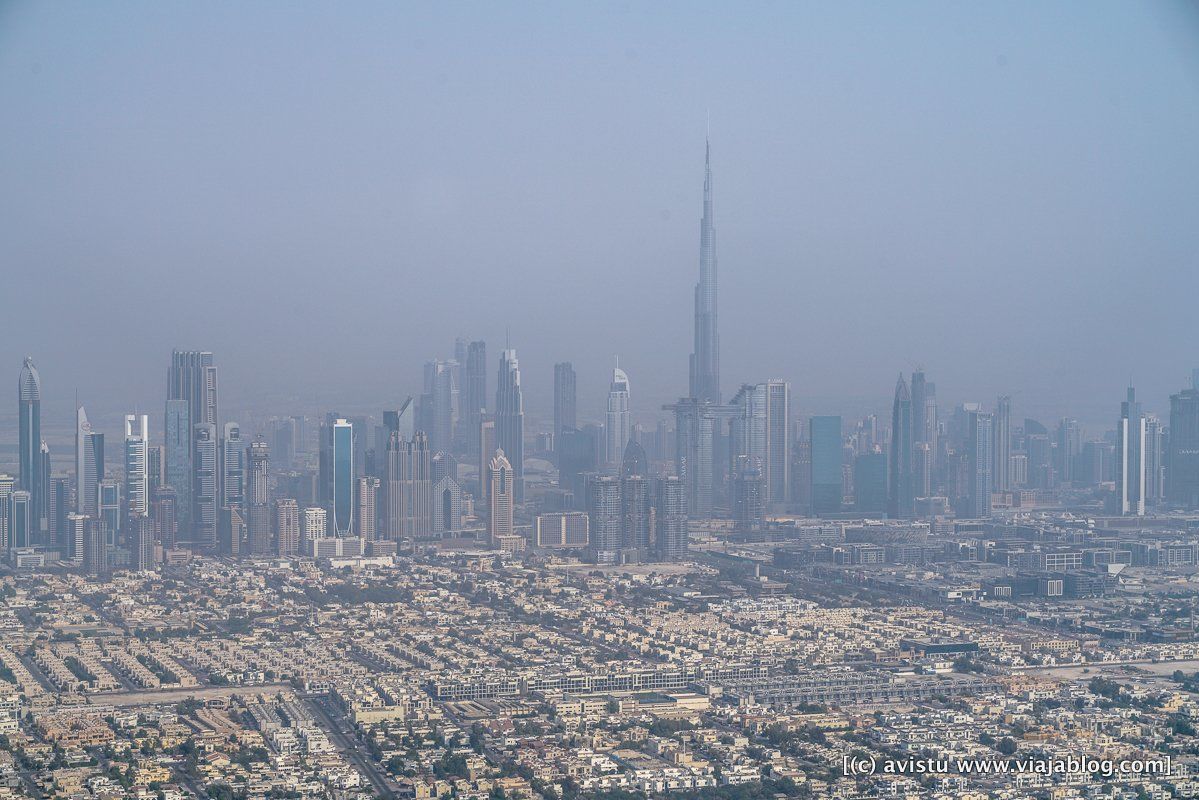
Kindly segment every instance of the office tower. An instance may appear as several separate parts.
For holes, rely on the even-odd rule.
[[[811,514],[811,481],[812,473],[811,450],[811,441],[805,438],[793,438],[792,475],[792,495],[794,504],[802,514]],[[802,430],[802,426],[797,422],[797,430]]]
[[[331,471],[331,492],[329,512],[330,533],[339,538],[352,536],[354,509],[354,445],[353,428],[350,422],[342,418],[337,418],[329,428],[331,439],[330,467]]]
[[[765,501],[769,504],[781,504],[788,501],[790,494],[791,451],[789,429],[790,403],[790,386],[788,382],[773,380],[755,385],[743,385],[731,404],[739,409],[739,413],[730,420],[730,448],[734,457],[747,456],[758,460],[765,486]]]
[[[103,522],[96,519],[87,519],[85,525],[83,566],[87,575],[100,578],[107,577],[109,570],[107,533]]]
[[[926,437],[926,400],[928,383],[923,369],[919,367],[911,375],[910,389],[911,407],[911,436],[913,444],[923,441],[928,441]]]
[[[717,261],[715,252],[713,206],[713,185],[710,161],[710,144],[706,143],[703,212],[700,225],[700,275],[694,294],[694,348],[690,361],[690,397],[701,402],[720,404],[719,351],[717,285]]]
[[[69,514],[73,512],[74,508],[71,502],[70,485],[69,479],[65,476],[53,476],[48,483],[48,521],[49,544],[53,547],[64,548],[67,544],[67,519]]]
[[[888,456],[880,451],[862,453],[855,456],[853,465],[854,501],[854,512],[866,515],[881,515],[886,513],[888,498]],[[928,443],[922,442],[918,445],[926,455],[928,451]],[[919,495],[925,497],[927,493]]]
[[[898,378],[893,401],[891,432],[889,452],[888,516],[899,519],[908,519],[914,515],[912,424],[912,399],[902,374]],[[815,452],[812,459],[815,466]]]
[[[998,396],[994,418],[993,467],[993,471],[996,491],[1004,492],[1009,491],[1014,487],[1010,471],[1011,457],[1011,433],[1010,429],[1011,407],[1011,399],[1009,395]]]
[[[435,452],[451,452],[453,437],[459,409],[458,361],[435,360],[426,363],[424,373],[424,393],[421,398],[424,423],[421,428],[427,433],[431,449]]]
[[[377,508],[376,507],[378,490],[380,485],[380,479],[373,476],[365,476],[358,479],[357,486],[357,506],[355,514],[356,535],[367,541],[374,541],[376,537]]]
[[[1160,420],[1155,415],[1147,414],[1145,418],[1145,446],[1144,450],[1145,492],[1145,501],[1148,506],[1154,507],[1161,503],[1165,496],[1166,435]]]
[[[12,544],[12,527],[10,517],[11,508],[10,506],[12,493],[16,490],[16,481],[12,476],[5,474],[0,474],[0,555],[6,554]]]
[[[598,476],[588,482],[587,489],[587,509],[589,516],[590,541],[596,563],[603,564],[613,564],[619,561],[619,553],[623,544],[623,530],[621,492],[621,484],[619,479],[611,476]]]
[[[471,341],[466,348],[465,361],[463,365],[463,383],[460,396],[462,439],[466,444],[467,455],[477,456],[479,443],[476,433],[479,429],[480,422],[487,406],[486,355],[486,345],[484,341]]]
[[[485,415],[481,418],[478,434],[479,441],[478,490],[478,495],[484,503],[489,500],[490,485],[489,469],[491,460],[497,448],[495,420]]]
[[[437,453],[432,456],[431,461],[431,470],[430,475],[433,483],[437,483],[443,478],[448,476],[457,479],[458,473],[458,460],[452,455],[445,453]]]
[[[523,429],[524,417],[519,364],[515,349],[506,349],[501,353],[496,397],[495,420],[496,447],[505,453],[512,470],[513,500],[520,505],[524,498],[523,463]]]
[[[194,426],[193,431],[191,454],[192,459],[191,524],[192,535],[190,541],[196,546],[203,549],[215,548],[217,540],[218,504],[218,449],[216,424],[201,423]]]
[[[1034,420],[1026,419],[1024,427],[1024,447],[1028,464],[1028,484],[1037,490],[1049,490],[1054,487],[1055,479],[1052,462],[1053,461],[1052,444],[1047,428]]]
[[[617,366],[613,371],[607,402],[605,464],[611,467],[619,465],[630,436],[630,419],[629,414],[630,384],[626,373]]]
[[[272,541],[269,484],[270,451],[266,442],[259,440],[250,444],[248,448],[243,449],[245,468],[243,488],[244,517],[246,524],[246,537],[250,554],[256,556],[269,555],[272,551]]]
[[[164,549],[174,549],[178,542],[178,511],[180,503],[178,491],[173,487],[167,485],[160,487],[151,497],[151,515],[154,522],[154,536]]]
[[[122,542],[121,533],[121,500],[120,485],[116,481],[104,480],[98,484],[98,517],[104,525],[106,532],[108,544],[114,546],[118,545]]]
[[[627,551],[634,551],[638,560],[649,557],[651,522],[651,487],[649,478],[642,475],[631,475],[620,479],[621,527],[621,548]]]
[[[589,518],[586,513],[578,511],[567,511],[542,514],[537,516],[535,524],[535,542],[537,547],[549,549],[571,549],[586,548],[589,544]]]
[[[655,481],[654,502],[655,549],[659,560],[667,562],[679,561],[686,556],[688,549],[688,523],[685,494],[685,485],[678,477],[665,477]]]
[[[164,484],[165,448],[161,445],[148,445],[147,450],[147,498],[152,498],[154,492]]]
[[[584,476],[588,473],[594,472],[598,467],[593,438],[585,432],[574,429],[567,429],[557,436],[557,448],[559,479],[559,488],[571,493],[571,507],[580,510],[585,507],[585,485]]]
[[[809,438],[811,445],[811,482],[812,512],[815,516],[840,513],[842,504],[842,470],[843,458],[842,435],[842,420],[840,416],[812,416],[809,421]]]
[[[460,486],[456,479],[449,475],[444,475],[433,485],[432,520],[432,530],[434,534],[444,537],[460,530],[462,526],[462,494]]]
[[[759,458],[741,456],[735,474],[733,486],[733,518],[735,528],[740,531],[760,530],[764,526],[765,508],[765,484]]]
[[[132,517],[128,521],[129,529],[127,535],[130,552],[130,566],[134,571],[143,572],[155,570],[154,549],[154,524],[148,515]]]
[[[240,558],[244,550],[248,549],[252,550],[251,539],[248,530],[247,513],[243,513],[243,509],[238,506],[228,506],[220,509],[219,540],[219,552],[234,558]]]
[[[301,552],[308,552],[312,542],[327,537],[327,513],[324,508],[316,507],[307,507],[302,510],[300,518]]]
[[[514,531],[513,517],[515,498],[515,471],[503,450],[499,448],[491,460],[489,467],[490,488],[489,519],[489,536],[491,544],[495,546],[502,537],[511,536]]]
[[[300,514],[297,502],[290,498],[280,498],[274,502],[276,553],[282,557],[293,556],[300,552],[301,540]],[[324,538],[323,530],[318,538]]]
[[[1125,515],[1142,516],[1145,512],[1145,460],[1146,424],[1140,403],[1136,401],[1134,388],[1128,387],[1126,400],[1121,404],[1121,413],[1117,424],[1116,461],[1116,477],[1119,512]]]
[[[30,492],[35,530],[43,528],[42,521],[48,518],[45,476],[48,469],[48,460],[42,460],[42,443],[40,423],[41,401],[40,377],[31,357],[25,357],[19,380],[19,409],[18,418],[19,430],[18,487]]]
[[[378,538],[388,540],[426,537],[432,532],[432,461],[427,435],[418,431],[411,441],[406,441],[397,432],[390,435],[384,462],[384,475],[381,483],[383,498],[382,525]]]
[[[8,535],[8,549],[15,549],[31,547],[34,543],[35,534],[34,529],[34,513],[32,496],[29,491],[22,489],[13,489],[7,498]]]
[[[1189,509],[1199,508],[1199,386],[1171,395],[1170,430],[1167,455],[1167,470],[1166,499],[1172,505]]]
[[[968,503],[967,516],[977,519],[989,518],[991,514],[991,496],[993,489],[993,456],[992,449],[995,441],[993,415],[982,411],[971,411],[969,415],[969,422],[967,446],[968,492]]]
[[[1082,430],[1077,420],[1064,418],[1059,421],[1056,433],[1055,466],[1058,482],[1072,483],[1077,480],[1077,464],[1082,448]]]
[[[126,513],[130,518],[147,516],[149,510],[149,487],[148,448],[149,430],[148,415],[125,415],[124,448],[125,490]]]
[[[577,429],[576,399],[576,374],[570,362],[559,362],[554,365],[554,431],[556,437],[560,437],[563,431]]]
[[[240,426],[237,422],[227,422],[224,426],[224,434],[220,442],[221,468],[221,498],[220,502],[223,507],[245,507],[246,452],[249,442],[242,437]]]
[[[77,410],[76,445],[76,511],[87,516],[96,517],[98,508],[98,486],[104,475],[104,434],[93,431],[84,409],[81,405]]]
[[[176,492],[178,522],[183,528],[186,534],[191,518],[191,440],[192,430],[189,424],[189,406],[186,400],[179,399],[166,401],[165,444],[165,484]]]
[[[695,517],[710,516],[717,499],[717,488],[723,485],[724,465],[719,464],[718,453],[723,441],[719,435],[720,427],[739,413],[734,405],[718,405],[693,398],[682,398],[677,403],[663,406],[663,410],[674,412],[676,425],[675,446],[675,468],[685,487],[689,515]]]
[[[89,517],[76,513],[70,513],[67,517],[66,527],[67,531],[67,541],[65,545],[65,556],[76,565],[83,565],[85,557],[88,524],[92,521]]]

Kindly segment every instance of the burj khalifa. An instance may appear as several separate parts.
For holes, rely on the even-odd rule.
[[[695,288],[694,307],[694,350],[690,358],[690,398],[720,404],[719,355],[719,338],[717,324],[717,265],[715,253],[713,213],[712,176],[710,161],[710,143],[706,143],[703,213],[700,225],[700,278]]]

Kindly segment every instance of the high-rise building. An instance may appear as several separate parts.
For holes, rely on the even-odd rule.
[[[688,523],[684,484],[678,477],[667,477],[655,480],[654,505],[655,547],[658,559],[668,562],[678,561],[686,556],[688,549]]]
[[[245,508],[246,452],[249,442],[242,437],[240,425],[235,422],[226,422],[223,429],[224,434],[220,443],[221,481],[221,506]]]
[[[642,475],[631,475],[621,478],[620,489],[622,535],[621,547],[625,550],[636,554],[638,561],[649,557],[651,522],[651,488],[649,478]]]
[[[227,506],[220,509],[219,538],[218,545],[220,552],[233,558],[240,558],[244,550],[250,548],[250,538],[248,532],[248,524],[240,506]]]
[[[857,454],[854,459],[854,512],[865,515],[881,515],[886,513],[888,500],[888,456],[880,451]],[[920,446],[925,453],[928,449],[928,444],[921,441]]]
[[[311,542],[325,538],[327,534],[327,513],[324,508],[316,507],[308,507],[303,509],[301,519],[301,552],[308,552]]]
[[[102,520],[89,518],[85,520],[82,564],[87,574],[92,577],[104,578],[109,572],[107,532]]]
[[[164,478],[165,484],[174,490],[176,497],[176,508],[178,523],[187,531],[191,518],[191,440],[192,430],[189,423],[189,410],[188,401],[183,399],[167,400],[165,410],[165,467]]]
[[[1145,474],[1145,501],[1147,506],[1155,507],[1161,503],[1165,496],[1166,466],[1166,433],[1160,419],[1154,415],[1148,413],[1145,417],[1145,446],[1144,450]]]
[[[718,451],[723,440],[719,435],[720,426],[738,415],[738,409],[732,405],[718,405],[693,398],[681,398],[677,403],[663,406],[663,410],[674,412],[676,425],[675,446],[675,468],[686,489],[685,493],[689,516],[704,517],[710,516],[717,500],[718,487],[723,486],[723,468],[718,457]],[[591,539],[595,540],[594,529]]]
[[[720,404],[719,349],[717,286],[717,268],[713,208],[713,183],[710,159],[710,144],[706,143],[703,209],[700,225],[700,261],[699,280],[694,291],[694,348],[690,361],[690,386],[689,397],[701,402]]]
[[[489,473],[490,462],[497,448],[495,423],[494,418],[485,414],[480,420],[478,434],[479,444],[478,487],[478,495],[485,504],[489,499],[490,483]]]
[[[384,462],[384,475],[381,483],[382,501],[381,527],[377,538],[397,541],[426,537],[432,532],[432,461],[428,439],[424,433],[418,431],[409,442],[396,433],[390,435]]]
[[[67,520],[69,514],[73,512],[74,508],[71,502],[71,495],[69,478],[65,476],[52,476],[48,484],[49,543],[52,547],[67,548],[68,536]]]
[[[370,542],[376,539],[377,505],[377,497],[381,479],[373,476],[363,476],[358,479],[357,488],[357,506],[355,514],[356,535],[366,541]]]
[[[512,471],[513,499],[518,505],[524,501],[523,463],[524,441],[524,416],[519,363],[515,349],[504,349],[501,355],[498,375],[495,414],[495,434],[497,448],[503,451]]]
[[[76,443],[76,512],[94,518],[98,515],[98,494],[99,484],[104,475],[104,433],[94,432],[84,409],[81,405],[77,410]]]
[[[1082,430],[1077,420],[1064,418],[1059,421],[1056,433],[1055,466],[1059,482],[1072,483],[1077,480],[1077,463],[1082,450]]]
[[[242,449],[245,461],[243,499],[245,511],[246,535],[250,554],[256,556],[264,556],[272,553],[272,524],[270,506],[269,473],[270,469],[270,452],[268,444],[264,441],[259,440]]]
[[[1140,516],[1145,514],[1145,468],[1146,422],[1140,403],[1136,401],[1134,388],[1128,387],[1126,400],[1122,402],[1120,417],[1117,423],[1116,462],[1116,477],[1119,514]]]
[[[993,489],[993,457],[992,448],[994,444],[993,415],[983,411],[971,411],[968,416],[969,422],[967,445],[968,495],[968,503],[967,516],[977,519],[989,518],[991,514],[991,496]]]
[[[580,510],[585,508],[586,493],[584,475],[596,471],[598,466],[593,438],[585,432],[570,428],[557,435],[556,442],[559,476],[559,488],[571,493],[571,507]]]
[[[619,466],[630,436],[630,416],[629,412],[630,386],[627,374],[618,366],[614,368],[607,401],[607,413],[605,462],[609,467]]]
[[[29,491],[22,489],[13,489],[7,498],[7,505],[8,547],[12,549],[26,548],[33,545],[35,536],[34,525],[34,513],[32,496]]]
[[[332,493],[330,509],[330,523],[332,527],[332,534],[342,539],[353,534],[354,526],[354,428],[348,420],[339,419],[334,421],[331,427],[332,443],[331,461],[332,469]]]
[[[19,411],[18,415],[19,433],[18,486],[30,492],[35,530],[41,530],[44,526],[42,522],[48,518],[48,509],[45,479],[49,461],[42,458],[41,415],[41,394],[40,377],[31,357],[25,357],[19,380]]]
[[[217,546],[218,501],[218,446],[216,425],[212,423],[198,423],[193,428],[193,441],[191,450],[192,464],[192,511],[191,516],[192,532],[191,543],[202,549],[213,549]]]
[[[458,481],[450,475],[444,475],[433,485],[432,522],[432,529],[434,534],[444,537],[450,536],[462,528],[462,493]]]
[[[419,427],[427,433],[431,449],[435,452],[451,452],[453,437],[459,411],[459,388],[457,382],[459,367],[458,361],[436,360],[425,363],[424,380],[424,393],[421,399],[421,410],[424,423]]]
[[[125,415],[124,447],[125,491],[126,515],[131,518],[147,516],[149,511],[149,486],[148,453],[149,424],[147,415],[131,415]]]
[[[764,481],[765,503],[770,504],[781,504],[789,501],[790,489],[791,453],[789,429],[790,405],[790,384],[784,381],[775,380],[753,385],[743,385],[731,403],[740,412],[730,420],[730,447],[734,459],[744,456],[756,459]]]
[[[759,530],[763,527],[765,514],[765,483],[762,472],[760,460],[755,457],[742,456],[735,474],[733,486],[733,517],[735,528],[741,531]]]
[[[926,400],[928,383],[923,369],[918,367],[912,374],[910,384],[911,412],[911,436],[913,444],[926,440]]]
[[[166,549],[172,549],[176,547],[178,540],[178,520],[179,496],[177,490],[173,486],[165,485],[155,491],[151,498],[151,514],[154,524],[154,537]]]
[[[908,519],[914,515],[914,500],[912,422],[912,397],[901,373],[896,384],[893,402],[890,446],[889,451],[888,516],[899,519]]]
[[[1011,432],[1010,428],[1011,408],[1011,399],[1009,395],[998,396],[994,418],[993,463],[992,467],[996,491],[1005,492],[1011,490],[1014,486],[1011,476]]]
[[[122,542],[121,533],[121,520],[122,522],[120,485],[117,481],[109,480],[103,480],[99,482],[98,493],[98,516],[105,528],[108,544],[112,546],[117,546]]]
[[[460,397],[463,437],[468,455],[477,456],[479,444],[477,434],[481,420],[487,409],[486,346],[485,341],[472,341],[467,346],[463,374],[463,384]]]
[[[281,498],[276,500],[274,505],[276,553],[282,557],[292,556],[300,552],[301,539],[300,516],[298,505],[294,499],[288,498]]]
[[[145,572],[154,570],[156,566],[154,556],[154,524],[148,515],[129,517],[128,524],[129,528],[127,536],[130,553],[130,568],[139,572]]]
[[[843,457],[842,420],[840,416],[812,416],[809,421],[809,438],[811,445],[811,483],[812,513],[817,516],[839,513],[842,508],[842,471]]]
[[[12,528],[10,516],[11,509],[10,505],[12,493],[16,490],[16,480],[10,475],[0,473],[0,554],[7,554],[12,544]]]
[[[563,431],[577,429],[576,394],[576,374],[570,362],[559,362],[554,365],[554,431],[557,442]]]
[[[491,544],[495,546],[501,538],[514,535],[515,471],[502,448],[497,450],[489,465],[489,476],[490,482],[489,525],[488,529]]]
[[[1199,385],[1171,396],[1170,429],[1167,457],[1167,470],[1166,499],[1172,505],[1189,509],[1199,508]]]
[[[609,476],[598,476],[588,482],[587,489],[587,508],[589,516],[590,541],[596,563],[605,564],[617,563],[623,543],[623,528],[620,478]]]

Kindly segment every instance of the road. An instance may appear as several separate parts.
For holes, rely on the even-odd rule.
[[[301,697],[332,740],[342,752],[369,781],[378,797],[387,798],[395,797],[396,788],[357,739],[345,733],[342,727],[325,706],[326,699],[322,696],[308,694]]]

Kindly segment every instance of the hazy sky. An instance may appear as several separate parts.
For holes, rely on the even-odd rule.
[[[1193,3],[1076,2],[828,3],[0,3],[0,369],[15,385],[23,354],[36,356],[51,409],[69,409],[74,388],[97,407],[159,409],[171,347],[215,350],[226,405],[273,395],[385,405],[418,388],[421,363],[451,353],[454,336],[487,339],[492,370],[508,326],[521,358],[529,410],[548,414],[553,361],[573,360],[580,374],[580,407],[599,411],[613,353],[630,374],[638,414],[686,392],[706,116],[710,109],[715,182],[723,384],[787,377],[803,412],[835,412],[888,401],[897,372],[924,364],[945,402],[1017,393],[1017,411],[1112,418],[1130,376],[1152,410],[1163,410],[1199,358],[1199,16]]]

